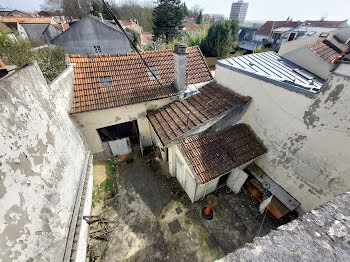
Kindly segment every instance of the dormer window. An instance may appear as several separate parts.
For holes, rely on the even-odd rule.
[[[113,86],[113,81],[111,77],[109,76],[105,76],[107,77],[100,77],[100,83],[101,87],[109,87]]]
[[[148,73],[150,80],[152,80],[161,79],[160,75],[156,67],[152,66],[152,68],[151,66],[149,71],[148,69]],[[155,74],[156,78],[154,76]],[[153,71],[153,75],[152,73]]]

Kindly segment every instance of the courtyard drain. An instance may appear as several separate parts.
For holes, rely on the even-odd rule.
[[[182,229],[182,228],[178,220],[177,219],[169,223],[168,224],[169,228],[172,234],[175,234],[181,231]]]
[[[179,214],[183,211],[182,210],[181,207],[177,207],[176,209],[176,213]]]
[[[206,242],[209,248],[213,248],[218,247],[218,243],[216,238],[215,238],[214,234],[210,234],[206,239]]]

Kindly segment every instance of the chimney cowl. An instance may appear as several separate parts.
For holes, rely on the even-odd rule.
[[[187,46],[185,44],[175,43],[174,48],[174,53],[181,55],[187,55]]]

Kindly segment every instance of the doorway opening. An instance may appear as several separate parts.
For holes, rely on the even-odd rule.
[[[134,151],[138,150],[140,146],[138,125],[136,120],[132,121],[110,126],[101,128],[97,130],[101,140],[105,155],[110,158],[112,157],[126,155]]]
[[[128,122],[127,122],[111,126],[105,127],[98,129],[97,130],[102,142],[107,142],[117,140],[124,138],[129,137],[131,145],[134,146],[138,146],[139,144],[139,133],[138,129],[137,122],[136,120]]]
[[[219,179],[217,186],[218,189],[220,187],[226,185],[230,172],[229,173],[225,173],[227,174],[221,176]]]

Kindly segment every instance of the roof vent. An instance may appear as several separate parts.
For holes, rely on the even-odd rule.
[[[155,80],[154,74],[155,75],[157,79],[161,79],[160,75],[156,67],[152,66],[148,68],[151,70],[148,70],[148,73],[150,80]],[[153,71],[153,75],[152,73]]]
[[[255,64],[251,62],[249,62],[250,67],[251,66],[254,66]]]

